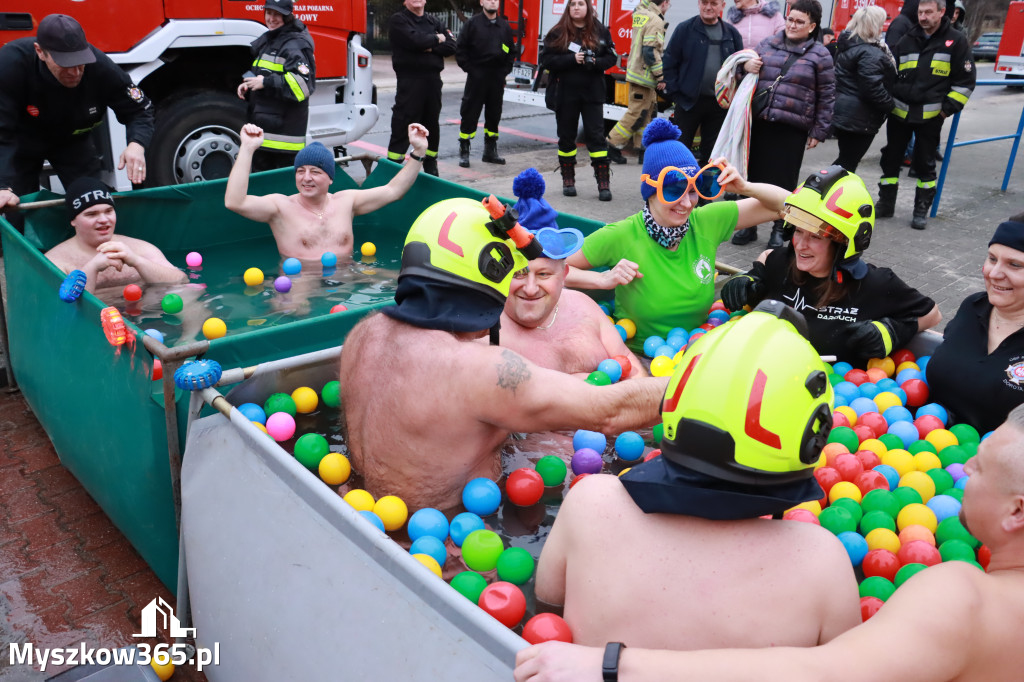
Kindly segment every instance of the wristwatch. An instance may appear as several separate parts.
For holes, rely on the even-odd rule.
[[[410,158],[421,163],[425,160],[423,156],[419,156],[414,152],[410,152],[409,154]]]
[[[610,642],[606,644],[602,665],[602,673],[604,682],[617,682],[618,678],[619,659],[622,651],[627,646],[620,642]]]

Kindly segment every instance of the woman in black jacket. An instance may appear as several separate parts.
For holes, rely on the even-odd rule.
[[[604,133],[603,110],[606,90],[604,72],[615,64],[617,57],[609,30],[598,19],[589,0],[570,0],[562,17],[545,37],[541,66],[552,72],[548,87],[556,87],[555,104],[558,141],[558,155],[565,196],[575,196],[576,141],[579,121],[582,116],[584,135],[599,190],[599,200],[611,201],[607,145]]]
[[[880,35],[886,16],[885,10],[875,5],[863,7],[856,12],[845,31],[840,36],[835,66],[836,82],[836,101],[832,121],[832,126],[839,145],[839,155],[833,163],[854,173],[893,104],[892,89],[898,76],[893,57]]]

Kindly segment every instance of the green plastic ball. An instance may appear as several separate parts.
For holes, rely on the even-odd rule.
[[[953,426],[948,430],[956,436],[959,444],[972,443],[976,444],[980,442],[980,436],[977,430],[969,424],[961,423]]]
[[[338,381],[331,381],[324,385],[321,394],[323,403],[329,407],[336,408],[340,406],[340,385]]]
[[[944,490],[953,487],[955,482],[952,475],[943,468],[937,468],[926,471],[927,475],[931,478],[935,484],[936,491]]]
[[[958,488],[953,487],[939,493],[947,496],[952,497],[962,503],[963,501],[963,490]]]
[[[463,558],[468,568],[482,573],[495,569],[499,558],[504,550],[502,539],[498,534],[489,530],[484,529],[474,531],[465,538],[462,547]]]
[[[960,443],[959,446],[968,454],[968,459],[973,456],[977,454],[979,443],[977,442],[968,442],[966,443]]]
[[[830,384],[834,387],[845,380],[843,377],[833,372],[833,373],[828,374],[828,380]]]
[[[329,446],[325,437],[319,434],[313,433],[307,433],[297,439],[294,448],[294,454],[297,460],[304,466],[309,469],[317,469],[323,457],[327,455],[329,451]]]
[[[940,546],[951,540],[959,540],[963,541],[976,550],[982,543],[970,533],[957,516],[952,516],[945,519],[938,524],[935,535],[936,541]]]
[[[868,492],[864,497],[861,503],[861,506],[866,516],[869,512],[878,511],[883,512],[894,519],[898,514],[901,507],[897,499],[890,490],[876,489]]]
[[[886,433],[878,437],[878,439],[888,450],[899,449],[903,449],[904,445],[902,440],[894,434]]]
[[[947,467],[954,463],[964,464],[968,460],[970,456],[965,448],[959,445],[949,445],[939,454],[940,462],[943,468]]]
[[[540,474],[543,480],[545,487],[551,487],[561,485],[564,481],[567,474],[567,468],[565,462],[559,457],[552,455],[547,455],[538,460],[535,466],[536,471]]]
[[[849,531],[855,531],[857,525],[849,511],[839,506],[832,505],[822,510],[818,517],[820,525],[836,535]]]
[[[487,585],[486,579],[478,573],[466,570],[453,577],[450,583],[451,587],[475,604],[478,603],[480,595]]]
[[[850,498],[840,498],[832,502],[830,506],[842,508],[849,512],[854,521],[855,524],[859,524],[864,514],[860,504],[856,501]]]
[[[965,541],[958,539],[951,539],[941,544],[938,548],[943,561],[959,560],[962,561],[975,561],[976,557],[974,549]]]
[[[182,312],[184,305],[181,296],[172,293],[164,296],[161,302],[161,307],[164,312],[168,314],[176,314]]]
[[[873,530],[880,528],[884,528],[896,532],[896,523],[893,516],[884,511],[878,510],[874,510],[864,514],[859,526],[861,534],[865,536]]]
[[[664,435],[664,425],[661,421],[653,427],[652,432],[652,440],[654,448],[659,448]]]
[[[852,428],[843,426],[832,428],[828,438],[828,443],[839,443],[845,446],[851,453],[858,451],[860,439]]]
[[[927,568],[926,565],[919,563],[909,563],[900,568],[896,574],[894,582],[896,588],[898,588],[913,576]]]
[[[517,585],[523,585],[532,577],[535,567],[534,559],[527,550],[515,546],[502,552],[497,561],[496,567],[499,579]]]
[[[278,412],[286,412],[294,417],[297,411],[296,404],[290,395],[286,393],[275,393],[270,396],[264,404],[264,409],[265,413],[268,417],[272,414]]]
[[[899,505],[900,509],[902,509],[909,504],[923,504],[923,499],[920,493],[916,490],[908,486],[903,486],[891,491]]]
[[[938,454],[936,447],[928,441],[924,440],[916,440],[907,450],[912,454],[918,454],[919,452],[926,451],[930,452],[934,454]]]
[[[610,378],[604,371],[596,370],[589,374],[585,381],[590,384],[598,386],[608,386],[612,383]]]
[[[859,593],[861,598],[866,597],[874,597],[879,599],[884,602],[893,594],[896,589],[892,582],[881,576],[871,576],[862,581],[859,586]]]

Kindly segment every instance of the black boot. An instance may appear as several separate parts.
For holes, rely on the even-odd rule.
[[[612,196],[610,189],[610,171],[608,157],[590,160],[592,165],[599,192],[599,201],[612,201]]]
[[[731,243],[735,245],[745,245],[757,240],[757,228],[756,227],[747,228],[736,231],[731,239]]]
[[[609,143],[608,146],[608,160],[613,163],[618,164],[626,164],[627,160],[619,148],[615,147]]]
[[[482,157],[482,162],[504,165],[507,161],[498,155],[496,144],[497,144],[497,136],[486,136],[484,142],[484,151]]]
[[[767,248],[772,249],[780,248],[784,245],[783,230],[784,222],[780,218],[779,220],[774,221],[771,234],[767,243]]]
[[[914,206],[911,227],[915,229],[922,230],[926,229],[927,217],[936,193],[936,187],[917,187],[914,200]]]
[[[470,168],[470,159],[471,143],[469,138],[460,138],[459,143],[459,166],[465,168]]]
[[[576,161],[575,157],[563,157],[559,156],[559,167],[561,172],[563,184],[563,196],[573,197],[577,196],[575,185],[575,169]]]
[[[423,171],[436,177],[439,177],[438,164],[436,156],[426,155],[423,161]]]
[[[898,191],[898,184],[880,184],[878,185],[879,191],[879,197],[875,204],[875,218],[885,218],[892,217],[894,214],[896,199]]]

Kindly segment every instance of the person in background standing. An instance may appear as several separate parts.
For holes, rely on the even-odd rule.
[[[740,33],[744,49],[755,49],[765,39],[776,34],[784,29],[785,25],[784,15],[780,12],[778,0],[735,0],[734,6],[729,9],[725,17],[726,22],[733,25]]]

